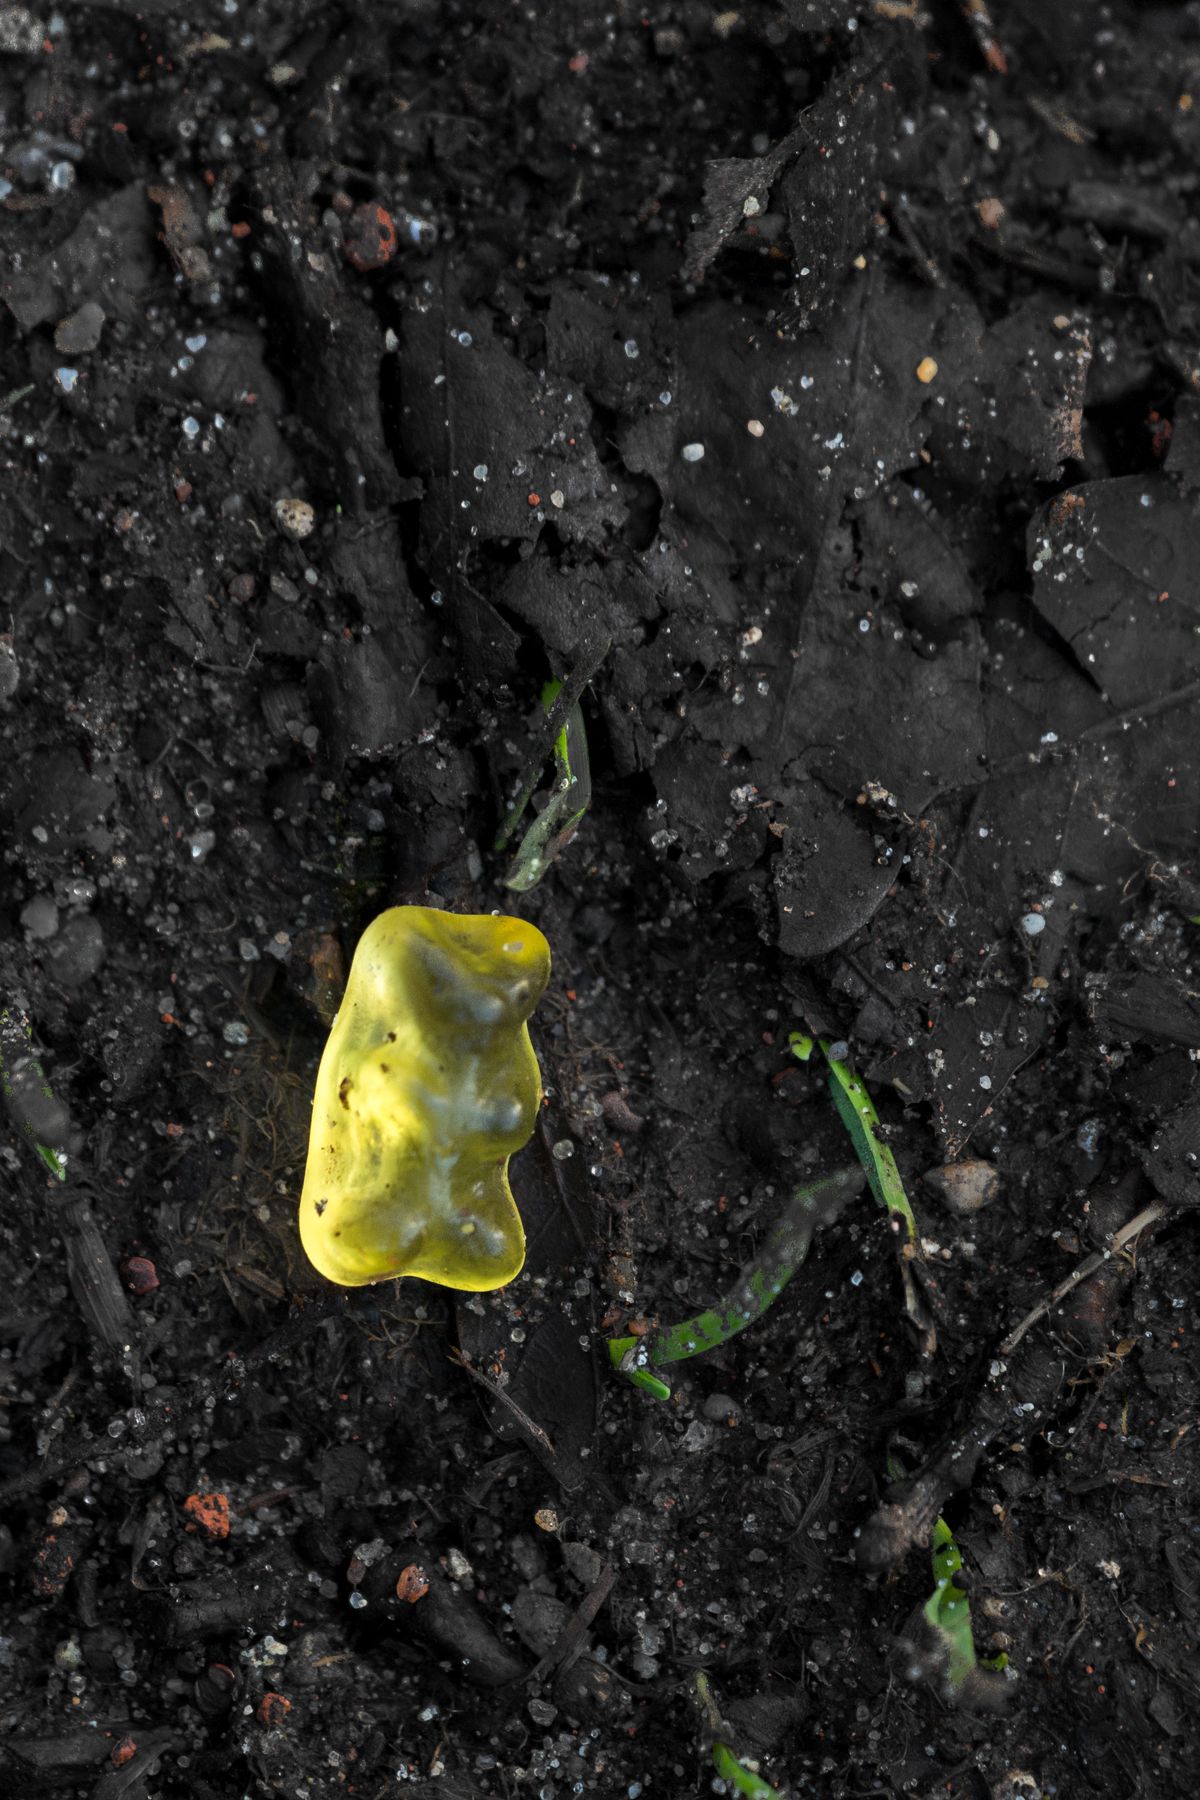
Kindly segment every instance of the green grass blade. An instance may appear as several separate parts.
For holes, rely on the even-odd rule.
[[[51,1112],[62,1111],[46,1078],[42,1064],[34,1054],[31,1028],[28,1020],[4,1006],[0,1011],[0,1092],[14,1121],[35,1153],[59,1182],[67,1180],[67,1158],[65,1152],[41,1142],[38,1129],[45,1129],[47,1106],[37,1104],[40,1100],[47,1103]]]
[[[915,1245],[918,1240],[918,1226],[893,1153],[877,1136],[878,1114],[865,1086],[848,1061],[832,1055],[830,1041],[822,1039],[818,1042],[829,1066],[829,1086],[835,1106],[849,1134],[877,1202],[903,1221],[908,1241]],[[791,1033],[788,1045],[799,1060],[807,1062],[812,1054],[813,1040],[801,1033]]]
[[[547,805],[524,834],[503,882],[512,891],[525,892],[534,887],[573,837],[588,808],[591,797],[590,767],[583,716],[579,703],[571,706],[553,745],[556,774],[555,785]],[[496,843],[503,846],[531,796],[536,775],[511,809]],[[563,687],[559,681],[550,681],[542,689],[541,702],[547,712],[551,711]]]
[[[687,1320],[642,1338],[624,1337],[608,1341],[611,1364],[657,1398],[669,1398],[670,1388],[650,1374],[651,1369],[693,1357],[723,1344],[763,1316],[805,1260],[815,1229],[833,1218],[843,1205],[861,1191],[865,1180],[860,1170],[849,1168],[799,1190],[724,1300]]]
[[[731,1785],[734,1792],[751,1800],[783,1800],[780,1792],[739,1760],[727,1744],[717,1740],[713,1746],[713,1763],[717,1774]]]
[[[34,1143],[34,1150],[55,1177],[61,1182],[66,1180],[67,1170],[67,1160],[64,1154],[40,1143]]]
[[[962,1688],[979,1664],[974,1645],[969,1598],[964,1589],[956,1585],[954,1577],[963,1567],[962,1557],[949,1526],[940,1516],[935,1522],[932,1540],[932,1565],[935,1583],[934,1591],[923,1607],[924,1616],[943,1643],[946,1654],[946,1677],[952,1690],[956,1692]],[[1006,1654],[984,1661],[983,1666],[1001,1670],[1007,1663]]]

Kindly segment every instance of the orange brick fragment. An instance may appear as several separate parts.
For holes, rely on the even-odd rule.
[[[227,1494],[218,1493],[193,1493],[184,1500],[184,1510],[188,1520],[186,1528],[189,1532],[201,1532],[212,1540],[225,1540],[230,1534],[230,1508]]]
[[[396,1582],[396,1594],[398,1598],[410,1604],[415,1604],[428,1593],[430,1584],[424,1570],[416,1563],[405,1566]]]
[[[292,1702],[284,1695],[274,1691],[268,1691],[263,1695],[256,1710],[256,1715],[260,1723],[270,1728],[281,1727],[292,1709]]]

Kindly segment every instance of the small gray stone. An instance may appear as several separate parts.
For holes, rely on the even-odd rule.
[[[631,1540],[621,1545],[621,1553],[625,1561],[632,1565],[650,1566],[659,1559],[659,1547],[652,1542],[641,1540]]]
[[[729,1425],[739,1423],[742,1415],[741,1408],[733,1396],[723,1393],[713,1393],[704,1401],[703,1412],[704,1418],[715,1424]]]
[[[594,1549],[579,1542],[560,1540],[563,1559],[572,1576],[586,1589],[591,1590],[598,1583],[603,1567],[603,1559]]]
[[[69,920],[47,951],[52,974],[66,988],[80,987],[97,972],[103,963],[105,951],[103,933],[99,921],[91,915],[82,915]]]
[[[56,350],[65,355],[76,355],[93,351],[98,347],[106,315],[102,307],[95,301],[88,301],[75,312],[60,321],[56,327],[54,337]]]
[[[35,940],[45,941],[55,936],[59,927],[58,909],[50,895],[37,895],[28,902],[20,913],[20,922],[25,931]]]

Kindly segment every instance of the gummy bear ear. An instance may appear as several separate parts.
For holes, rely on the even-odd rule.
[[[453,1015],[461,1024],[481,1028],[522,1023],[531,1015],[547,985],[550,971],[549,948],[537,928],[520,919],[487,915],[458,915],[415,908],[406,946],[406,957],[412,981],[427,995],[430,1004]]]

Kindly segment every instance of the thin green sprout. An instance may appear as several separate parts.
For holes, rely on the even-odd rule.
[[[54,1176],[61,1182],[66,1181],[67,1167],[66,1157],[58,1151],[35,1141],[33,1147],[35,1152]]]
[[[695,1680],[697,1696],[706,1715],[709,1727],[714,1736],[712,1748],[713,1765],[718,1776],[731,1784],[734,1792],[748,1797],[748,1800],[783,1800],[781,1793],[739,1759],[728,1743],[716,1735],[723,1729],[723,1722],[707,1674],[701,1670],[696,1672]]]
[[[830,1220],[846,1201],[860,1193],[865,1179],[858,1169],[848,1168],[798,1191],[724,1301],[679,1324],[641,1338],[629,1336],[608,1340],[611,1365],[657,1399],[669,1399],[671,1390],[650,1369],[691,1358],[723,1344],[763,1316],[805,1260],[816,1227]]]
[[[918,1241],[918,1226],[893,1153],[878,1137],[879,1117],[866,1088],[847,1060],[833,1057],[829,1040],[819,1039],[819,1044],[829,1066],[829,1085],[834,1104],[849,1134],[877,1202],[903,1222],[908,1241],[915,1246]],[[793,1031],[789,1036],[789,1046],[799,1061],[808,1062],[814,1049],[814,1040],[805,1034]]]
[[[526,892],[535,886],[570,841],[587,811],[591,796],[590,770],[582,708],[576,702],[569,710],[553,745],[556,774],[555,785],[548,803],[524,835],[503,883],[512,891]],[[534,773],[520,791],[497,837],[496,848],[503,848],[530,799],[538,776]],[[564,685],[556,680],[544,685],[541,695],[542,706],[549,714]]]
[[[718,1776],[731,1783],[735,1792],[748,1797],[748,1800],[782,1800],[781,1792],[736,1758],[729,1746],[718,1739],[713,1745],[713,1764]]]
[[[934,1525],[932,1541],[932,1564],[935,1583],[934,1592],[922,1608],[925,1618],[944,1643],[947,1657],[946,1675],[951,1688],[958,1692],[979,1664],[994,1671],[1004,1669],[1008,1659],[1004,1652],[992,1659],[977,1659],[974,1643],[968,1594],[954,1583],[954,1577],[963,1566],[963,1559],[950,1529],[943,1518],[938,1517]]]
[[[27,1019],[14,1019],[6,1006],[0,1014],[0,1082],[4,1098],[11,1101],[15,1096],[14,1079],[4,1052],[5,1047],[14,1050],[24,1042],[32,1046],[32,1033]],[[67,1157],[63,1152],[39,1142],[28,1120],[19,1119],[21,1130],[34,1151],[58,1181],[65,1182],[67,1175]],[[54,1094],[48,1083],[40,1060],[33,1056],[29,1064],[34,1075],[43,1083],[42,1096],[53,1102]]]

